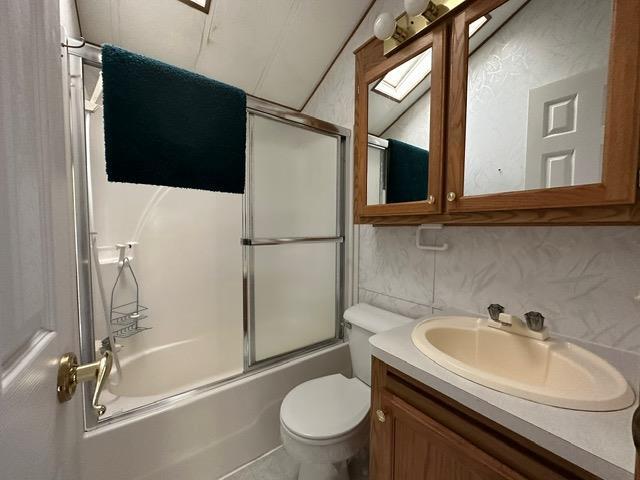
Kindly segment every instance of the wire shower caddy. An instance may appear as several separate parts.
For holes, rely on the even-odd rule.
[[[110,323],[112,327],[113,336],[119,338],[127,338],[150,328],[141,326],[139,322],[147,318],[147,314],[148,308],[140,304],[139,299],[139,285],[128,256],[123,256],[121,263],[111,294],[110,309]],[[128,268],[135,285],[135,300],[114,307],[114,298],[115,292],[120,281],[124,278],[123,273]]]

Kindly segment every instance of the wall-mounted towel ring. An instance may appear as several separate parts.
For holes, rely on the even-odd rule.
[[[422,243],[422,230],[441,230],[444,226],[441,224],[430,224],[428,225],[421,225],[417,227],[416,234],[416,247],[421,250],[434,251],[446,251],[449,247],[447,242],[441,245],[426,245]]]

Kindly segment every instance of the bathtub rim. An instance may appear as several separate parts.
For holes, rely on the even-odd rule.
[[[230,374],[228,370],[220,374],[212,374],[208,376],[203,376],[194,380],[185,382],[172,388],[162,390],[161,392],[145,395],[130,395],[115,391],[113,390],[120,388],[123,379],[119,377],[116,382],[113,377],[109,377],[105,390],[115,397],[137,398],[144,397],[157,397],[169,393],[167,397],[192,389],[194,385],[205,385],[211,383],[206,379],[213,378],[217,378],[223,380],[242,372],[242,366],[240,361],[239,365],[232,369]],[[134,364],[149,355],[160,354],[177,347],[192,345],[196,348],[208,345],[208,340],[207,335],[200,335],[194,337],[176,340],[166,344],[158,345],[139,351],[135,351],[129,355],[128,351],[129,345],[123,347],[119,352],[119,357],[122,369],[125,369],[132,364]],[[198,363],[208,362],[208,359],[199,358]]]
[[[194,399],[204,394],[238,381],[248,380],[252,377],[284,366],[291,363],[304,361],[308,358],[338,349],[348,344],[347,338],[332,338],[315,344],[298,349],[272,359],[267,359],[262,362],[251,367],[242,372],[232,376],[202,385],[199,385],[179,393],[113,415],[97,421],[95,425],[85,426],[85,434],[97,431],[107,427],[114,426],[123,421],[131,421],[175,407],[179,403]]]

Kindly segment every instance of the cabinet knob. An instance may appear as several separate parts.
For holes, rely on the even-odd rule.
[[[435,199],[434,195],[428,195],[426,200],[427,204],[431,205],[435,204]]]
[[[377,411],[376,409],[376,416],[379,422],[383,423],[386,421],[386,417],[384,412],[382,410],[378,409]]]
[[[448,192],[447,196],[447,200],[450,202],[454,202],[457,197],[455,192],[451,191],[452,192]]]

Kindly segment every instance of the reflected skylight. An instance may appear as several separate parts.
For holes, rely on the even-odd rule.
[[[389,72],[374,86],[373,90],[378,93],[388,97],[395,101],[400,102],[423,80],[430,74],[432,67],[432,49],[430,48],[419,55],[405,62]],[[489,16],[483,16],[469,24],[469,37],[473,36],[489,20]]]
[[[179,1],[192,7],[203,12],[208,14],[210,7],[211,0],[179,0]]]
[[[385,95],[399,102],[403,100],[431,71],[432,65],[432,49],[430,48],[417,56],[407,61],[386,74],[374,88],[379,94]]]
[[[469,32],[469,38],[473,36],[486,23],[490,18],[491,17],[487,15],[479,18],[469,24],[468,30]]]

